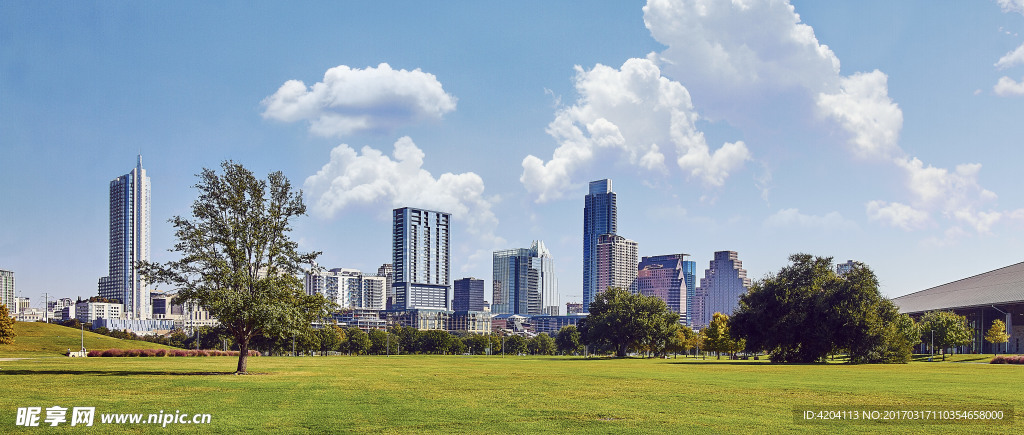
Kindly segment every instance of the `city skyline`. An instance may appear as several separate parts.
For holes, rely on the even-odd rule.
[[[878,274],[884,295],[895,297],[1018,262],[1024,257],[1024,193],[1016,188],[1024,127],[1024,5],[1008,0],[936,5],[928,2],[778,2],[710,3],[700,11],[695,2],[652,0],[577,5],[536,2],[425,5],[311,3],[301,10],[287,5],[3,2],[0,6],[0,26],[8,30],[0,47],[0,143],[5,144],[0,166],[0,269],[16,272],[18,295],[33,300],[95,295],[97,277],[108,274],[109,180],[132,166],[133,155],[144,154],[153,186],[151,260],[175,260],[167,251],[175,242],[168,218],[189,215],[197,173],[231,158],[260,175],[280,169],[303,192],[310,216],[296,220],[293,235],[302,251],[324,251],[319,263],[371,272],[390,259],[391,209],[408,206],[452,213],[451,277],[490,277],[492,251],[543,239],[556,259],[560,302],[583,301],[582,202],[591,180],[615,179],[619,232],[638,242],[641,257],[686,251],[700,265],[722,250],[738,251],[752,280],[781,269],[796,252],[864,262]]]

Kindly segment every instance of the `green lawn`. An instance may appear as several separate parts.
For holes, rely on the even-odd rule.
[[[44,358],[0,362],[0,380],[8,391],[0,397],[0,433],[13,432],[17,407],[94,406],[97,412],[169,413],[211,413],[212,424],[200,426],[173,425],[178,430],[225,433],[265,431],[269,433],[386,432],[396,433],[535,432],[651,433],[686,432],[793,432],[1010,433],[1024,430],[1023,366],[956,363],[913,363],[906,365],[775,365],[752,361],[673,359],[581,359],[554,357],[410,356],[392,357],[259,357],[250,359],[251,376],[209,374],[234,370],[236,358]],[[796,424],[793,418],[794,407],[843,405],[907,408],[925,406],[1013,406],[1016,411],[1014,425],[836,423],[832,425]],[[85,431],[147,432],[164,429],[145,424],[103,425],[98,423]],[[20,428],[35,433],[41,428]]]
[[[0,345],[0,358],[15,357],[53,357],[64,356],[68,350],[77,351],[81,348],[82,332],[78,329],[52,324],[36,322],[15,322],[15,330],[17,334],[13,345]],[[116,339],[88,331],[84,331],[85,345],[88,350],[125,349],[174,349],[167,346],[141,341]]]

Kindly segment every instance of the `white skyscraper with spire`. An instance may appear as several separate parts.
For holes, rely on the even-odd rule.
[[[108,276],[99,278],[98,291],[100,297],[119,300],[124,305],[124,314],[129,319],[142,320],[151,318],[150,288],[139,275],[137,265],[138,261],[148,261],[150,257],[150,180],[142,166],[141,153],[138,157],[137,167],[128,173],[116,178],[110,182],[109,195],[109,267]]]

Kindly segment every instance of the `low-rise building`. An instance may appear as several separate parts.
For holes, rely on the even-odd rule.
[[[123,318],[124,311],[123,304],[107,302],[101,302],[81,301],[76,304],[75,312],[77,320],[82,323],[92,323],[97,319],[119,319]]]

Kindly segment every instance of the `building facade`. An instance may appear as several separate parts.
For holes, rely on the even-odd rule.
[[[700,282],[695,298],[699,310],[698,317],[693,320],[692,325],[698,328],[706,327],[710,322],[714,313],[718,312],[731,316],[738,307],[738,302],[741,295],[745,293],[752,283],[742,266],[742,262],[738,260],[738,254],[734,251],[719,251],[714,253],[714,257]]]
[[[452,311],[484,311],[484,280],[469,277],[454,281],[453,292]]]
[[[447,310],[449,305],[450,281],[450,213],[440,212],[406,207],[393,210],[393,239],[392,252],[394,273],[393,286],[395,297],[393,309],[398,310],[426,309]]]
[[[524,248],[495,251],[493,255],[493,277],[492,312],[499,314],[546,314],[557,315],[559,310],[558,304],[557,281],[554,270],[553,258],[542,241],[534,241],[529,249]]]
[[[98,286],[98,293],[101,298],[116,299],[124,305],[126,318],[135,320],[151,319],[149,294],[149,287],[138,273],[137,265],[139,261],[148,261],[150,257],[150,180],[142,166],[141,155],[139,155],[137,166],[129,173],[116,178],[109,183],[109,246],[108,275],[99,279]]]
[[[658,256],[643,257],[638,266],[637,287],[640,294],[656,297],[664,301],[670,310],[679,314],[684,324],[687,313],[687,294],[686,277],[684,265],[687,254],[671,254]]]
[[[603,234],[598,237],[596,248],[596,268],[598,293],[610,287],[615,287],[627,290],[631,293],[637,293],[638,257],[638,246],[636,242],[615,234]]]
[[[5,270],[0,270],[0,304],[5,305],[8,309],[9,314],[13,317],[16,313],[15,278],[13,271]]]
[[[583,305],[585,311],[589,311],[589,307],[599,291],[604,289],[598,286],[597,266],[597,245],[599,236],[606,234],[615,234],[617,230],[617,218],[616,195],[612,190],[612,180],[605,179],[590,182],[588,194],[585,198],[583,230]]]
[[[848,262],[837,264],[836,267],[836,273],[839,275],[843,275],[853,270],[857,262],[850,260],[846,261]]]
[[[82,323],[91,323],[98,319],[120,319],[124,318],[123,304],[118,303],[81,301],[76,304],[75,313],[77,320]]]
[[[586,312],[583,307],[583,303],[566,302],[566,314],[568,315],[577,314],[581,314]]]
[[[381,276],[365,276],[360,270],[345,268],[333,268],[327,271],[317,270],[307,272],[304,279],[306,295],[320,294],[336,305],[340,309],[362,309],[381,310],[385,309],[387,289],[386,285],[387,279]]]
[[[682,265],[685,284],[685,315],[683,319],[685,325],[693,326],[692,318],[695,316],[693,308],[695,304],[696,292],[696,261],[682,260]]]
[[[394,275],[393,270],[393,265],[389,263],[385,263],[380,266],[377,271],[377,277],[385,277],[385,287],[386,291],[385,302],[385,308],[390,310],[394,302],[395,294],[393,284],[393,279]]]

